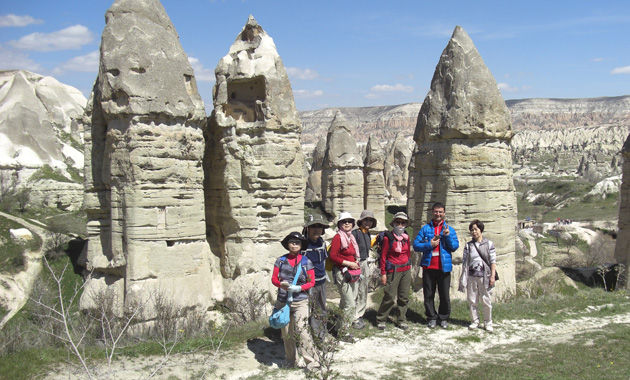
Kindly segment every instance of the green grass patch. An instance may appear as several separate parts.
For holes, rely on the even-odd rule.
[[[479,365],[472,368],[464,369],[448,366],[428,372],[428,379],[449,379],[453,378],[470,379],[480,379],[497,376],[504,379],[627,379],[630,372],[630,328],[625,324],[609,324],[600,330],[583,333],[571,338],[566,342],[555,344],[546,344],[536,340],[502,346],[494,347],[486,351],[478,358]],[[500,377],[497,373],[500,368]]]
[[[23,255],[25,251],[30,250],[34,251],[38,250],[41,246],[42,241],[40,237],[34,234],[33,239],[25,243],[17,242],[11,238],[9,230],[12,229],[25,228],[22,225],[4,217],[0,216],[0,271],[7,273],[18,273],[24,269],[24,260]]]
[[[48,179],[60,182],[73,182],[64,176],[58,169],[53,169],[50,165],[45,164],[32,175],[29,179],[29,181],[34,182],[38,180]]]

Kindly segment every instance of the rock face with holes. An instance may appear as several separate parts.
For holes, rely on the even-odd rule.
[[[387,228],[385,225],[385,183],[383,173],[385,155],[382,149],[376,138],[370,137],[367,144],[363,170],[364,172],[364,199],[365,209],[372,211],[377,221],[377,225],[380,229]]]
[[[364,190],[363,161],[348,123],[342,114],[338,112],[332,121],[327,134],[326,150],[322,170],[322,201],[324,210],[335,218],[343,211],[349,212],[357,219],[364,207]]]
[[[484,235],[495,243],[497,251],[497,266],[501,278],[494,293],[498,296],[515,289],[515,255],[516,201],[512,175],[512,167],[510,141],[512,134],[510,115],[498,89],[496,82],[466,32],[458,25],[441,56],[433,77],[430,90],[420,110],[414,137],[417,147],[414,158],[413,200],[409,203],[414,209],[414,231],[431,218],[429,210],[433,202],[445,202],[448,223],[456,229],[461,248],[452,255],[454,263],[461,262],[464,243],[469,240],[468,225],[471,220],[479,219],[485,223]],[[461,266],[455,265],[451,286],[456,289]]]
[[[87,214],[89,242],[82,258],[88,270],[92,271],[81,300],[81,307],[93,307],[95,300],[105,294],[114,299],[117,312],[141,302],[151,306],[156,296],[162,295],[174,301],[177,306],[198,308],[205,310],[222,297],[222,282],[216,258],[212,256],[205,234],[206,228],[203,206],[203,171],[201,163],[204,149],[203,129],[206,119],[203,103],[198,93],[193,71],[179,42],[177,33],[159,0],[117,0],[106,13],[106,25],[101,39],[99,73],[84,117],[85,129],[85,171],[86,183],[85,206]],[[152,308],[148,307],[143,315],[151,319]]]
[[[206,175],[205,196],[207,235],[213,253],[220,258],[221,273],[228,281],[226,296],[245,297],[244,292],[235,290],[253,287],[270,288],[269,274],[277,257],[284,253],[280,241],[288,232],[301,230],[304,218],[304,159],[300,143],[301,125],[295,106],[291,88],[286,71],[272,39],[251,16],[225,56],[219,62],[215,70],[214,109],[208,121],[204,167]]]
[[[625,265],[625,287],[630,289],[630,284],[628,270],[630,270],[630,136],[629,134],[622,149],[623,163],[623,170],[619,201],[620,206],[619,210],[618,229],[618,233],[615,250],[615,257],[618,263]]]

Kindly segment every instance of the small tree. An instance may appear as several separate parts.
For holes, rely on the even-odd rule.
[[[19,208],[19,210],[22,214],[26,209],[26,207],[30,200],[30,196],[31,190],[32,189],[23,187],[15,194],[15,198]]]

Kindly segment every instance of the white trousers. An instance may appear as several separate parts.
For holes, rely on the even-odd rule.
[[[478,308],[478,303],[481,302],[484,316],[484,323],[492,323],[492,303],[491,305],[492,288],[488,290],[484,285],[484,277],[476,277],[468,276],[467,281],[467,298],[473,324],[474,323],[479,323]]]

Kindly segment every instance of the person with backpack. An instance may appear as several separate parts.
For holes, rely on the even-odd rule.
[[[469,224],[469,230],[473,239],[465,245],[463,252],[462,274],[460,275],[458,291],[462,292],[466,291],[468,303],[472,321],[468,328],[472,330],[480,327],[478,313],[478,303],[481,301],[484,316],[484,327],[486,331],[493,332],[492,315],[492,306],[491,302],[492,292],[495,284],[496,266],[496,251],[493,242],[483,237],[484,223],[476,219]]]
[[[399,313],[396,325],[403,330],[409,329],[406,323],[406,313],[408,305],[410,288],[412,279],[411,272],[411,254],[409,237],[405,230],[409,223],[408,216],[403,212],[399,212],[394,215],[391,225],[393,229],[385,233],[383,237],[381,250],[380,263],[381,283],[385,286],[383,298],[377,313],[377,328],[384,330],[386,326],[386,321],[396,301]]]
[[[448,320],[451,311],[450,302],[450,289],[452,265],[452,253],[458,249],[459,243],[455,230],[446,223],[445,205],[437,201],[432,207],[432,220],[422,226],[413,243],[414,251],[422,253],[421,264],[423,271],[422,279],[425,311],[428,322],[428,328],[434,329],[439,321],[440,327],[444,329],[448,328]],[[434,302],[436,287],[440,300],[439,309],[436,313]]]
[[[309,215],[302,232],[307,238],[307,247],[302,253],[313,263],[315,278],[315,285],[310,291],[309,301],[310,313],[310,324],[314,335],[320,339],[323,339],[327,333],[326,283],[328,280],[325,267],[328,254],[326,243],[322,237],[326,228],[330,225],[319,215]]]
[[[313,342],[308,327],[309,308],[308,303],[308,292],[315,284],[315,272],[312,262],[300,252],[308,247],[307,239],[298,232],[290,232],[281,242],[282,246],[289,252],[278,258],[274,265],[272,276],[272,284],[278,288],[277,299],[275,308],[280,309],[287,303],[289,294],[293,294],[290,304],[290,323],[281,329],[284,345],[286,362],[288,367],[293,367],[297,366],[296,357],[296,349],[309,370],[317,368],[319,364],[315,361],[315,354]],[[296,347],[296,336],[299,343]],[[294,282],[296,275],[298,279]]]
[[[357,223],[358,228],[351,231],[359,247],[359,257],[360,267],[362,275],[357,282],[357,289],[355,302],[356,306],[356,315],[352,327],[356,329],[362,329],[366,326],[363,318],[367,305],[369,278],[369,270],[368,259],[370,255],[372,244],[372,239],[369,230],[376,227],[377,221],[374,217],[374,212],[367,210],[363,210]]]
[[[352,233],[352,230],[355,225],[355,220],[349,212],[340,212],[337,224],[337,233],[332,239],[329,253],[330,259],[333,263],[333,277],[341,298],[339,306],[342,312],[342,321],[338,324],[340,339],[347,342],[354,342],[354,337],[349,331],[350,323],[354,320],[356,304],[355,305],[357,282],[361,274],[359,260],[359,248],[357,242]]]

